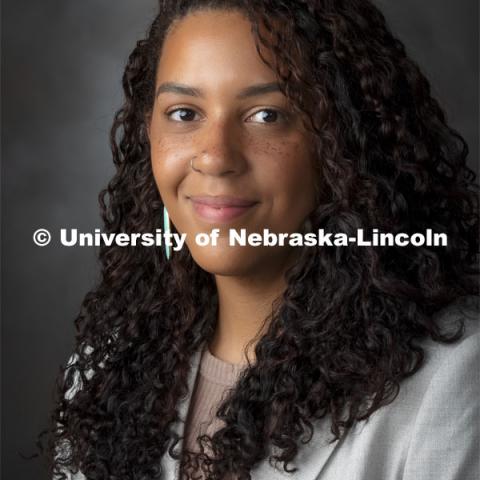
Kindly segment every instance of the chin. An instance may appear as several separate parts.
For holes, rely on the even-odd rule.
[[[204,270],[214,275],[229,276],[241,276],[253,274],[258,271],[260,260],[256,258],[248,248],[232,248],[220,249],[212,247],[204,247],[206,248],[197,247],[191,254],[195,262]]]

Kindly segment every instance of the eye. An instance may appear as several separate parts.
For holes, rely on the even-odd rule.
[[[284,115],[279,111],[272,109],[263,109],[258,111],[254,114],[248,118],[256,118],[255,122],[262,123],[278,123],[278,120],[284,120]]]
[[[196,113],[194,110],[187,108],[177,108],[175,109],[170,111],[165,114],[168,118],[173,120],[174,121],[184,123],[189,122],[195,120],[195,117]]]

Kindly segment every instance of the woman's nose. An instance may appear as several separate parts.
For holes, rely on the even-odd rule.
[[[190,163],[194,171],[205,174],[219,176],[240,174],[246,167],[246,162],[242,152],[241,140],[239,138],[239,133],[234,126],[225,121],[217,121],[204,126],[198,134],[198,151]]]

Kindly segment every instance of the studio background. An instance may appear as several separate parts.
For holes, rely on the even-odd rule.
[[[54,380],[61,364],[70,356],[74,338],[74,321],[84,296],[93,285],[97,273],[96,250],[90,247],[63,247],[58,242],[59,228],[76,228],[87,233],[102,227],[97,200],[99,192],[113,175],[113,167],[108,142],[108,134],[114,113],[122,102],[121,75],[128,56],[138,39],[142,38],[158,4],[155,0],[42,0],[7,0],[1,2],[1,124],[2,170],[1,180],[2,308],[1,355],[2,381],[1,401],[2,423],[2,478],[6,480],[48,480],[39,461],[21,459],[34,452],[37,434],[45,427],[52,403]],[[470,147],[469,166],[478,173],[478,2],[474,0],[377,0],[393,31],[406,45],[408,52],[420,65],[432,83],[433,92],[445,109],[451,125],[464,136]],[[44,227],[52,232],[52,243],[45,247],[37,247],[32,240],[33,231]]]

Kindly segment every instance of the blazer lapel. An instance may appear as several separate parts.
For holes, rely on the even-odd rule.
[[[301,444],[297,457],[289,464],[289,468],[296,467],[298,471],[291,473],[285,472],[281,466],[271,466],[266,458],[251,470],[251,480],[316,480],[319,476],[328,460],[342,440],[332,443],[328,443],[331,438],[330,425],[326,417],[313,423],[315,428],[312,438],[309,443],[305,445]],[[179,405],[179,412],[180,420],[173,425],[173,429],[179,436],[183,436],[185,429],[185,424],[203,349],[203,345],[191,356],[191,367],[188,378],[188,395]],[[166,475],[165,480],[180,480],[180,462],[174,459],[166,452],[163,456],[161,464]],[[183,440],[179,440],[176,449],[183,449]]]

